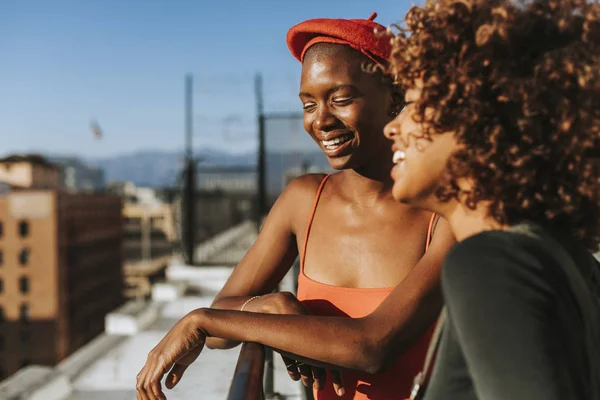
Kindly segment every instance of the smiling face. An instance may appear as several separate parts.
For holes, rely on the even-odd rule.
[[[442,183],[444,173],[449,158],[459,148],[455,136],[452,132],[438,134],[432,133],[430,138],[424,135],[424,125],[414,121],[415,109],[414,102],[418,101],[421,93],[419,86],[407,91],[405,95],[406,105],[396,118],[385,127],[384,133],[387,138],[393,141],[392,149],[394,166],[391,172],[394,183],[392,191],[393,197],[398,201],[416,206],[435,210],[435,204],[440,203],[434,194]]]
[[[358,52],[345,45],[320,43],[313,46],[308,50],[303,62],[299,96],[304,108],[304,127],[327,156],[330,164],[334,169],[360,168],[390,153],[389,145],[381,133],[385,124],[391,120],[391,110],[394,106],[391,89],[382,82],[379,75],[363,71],[362,64],[369,60]]]

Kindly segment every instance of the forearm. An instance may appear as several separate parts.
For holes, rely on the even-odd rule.
[[[211,306],[211,308],[221,310],[229,310],[240,311],[242,307],[246,304],[245,311],[257,311],[252,308],[251,300],[255,296],[236,296],[234,297],[225,297],[220,299],[216,299]],[[241,341],[229,340],[218,337],[209,337],[206,341],[206,347],[213,349],[229,349],[238,345]]]
[[[377,361],[373,359],[378,355],[376,340],[373,339],[375,328],[366,326],[364,319],[359,319],[297,315],[279,315],[252,313],[210,309],[200,309],[195,312],[198,327],[209,336],[237,342],[256,342],[309,362],[325,366],[336,366],[356,370],[371,372]]]
[[[284,354],[293,353],[296,359],[316,365],[321,366],[325,363],[372,373],[378,373],[385,369],[412,346],[434,323],[443,304],[438,284],[424,295],[417,290],[413,296],[410,289],[405,291],[401,300],[389,298],[373,313],[363,318],[357,319],[334,317],[290,315],[266,315],[258,313],[279,314],[291,314],[282,312],[274,312],[261,306],[261,301],[250,301],[244,309],[253,313],[229,312],[225,313],[202,310],[201,326],[211,334],[213,341],[219,340],[228,343],[257,342],[273,348]]]

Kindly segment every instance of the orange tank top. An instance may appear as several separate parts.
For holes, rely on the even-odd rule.
[[[315,400],[347,400],[352,399],[391,400],[404,399],[409,397],[414,378],[421,369],[433,330],[433,326],[402,355],[383,373],[374,375],[372,374],[344,371],[343,376],[346,394],[342,397],[337,396],[333,389],[331,378],[328,372],[326,387],[320,391],[314,391]],[[395,288],[350,288],[334,286],[315,281],[306,276],[304,272],[304,262],[310,231],[320,196],[324,186],[330,175],[327,175],[321,183],[316,196],[306,232],[305,239],[300,261],[301,265],[298,281],[298,290],[297,297],[313,315],[361,318],[373,312]],[[430,221],[425,250],[430,243],[435,213]]]

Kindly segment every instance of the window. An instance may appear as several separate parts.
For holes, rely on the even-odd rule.
[[[18,229],[20,237],[24,238],[28,236],[29,236],[29,223],[26,221],[21,221],[18,226]]]
[[[4,265],[3,264],[3,252],[1,248],[0,250],[0,266]]]
[[[0,220],[0,238],[4,237],[3,236],[3,224]]]
[[[21,322],[29,322],[30,320],[30,310],[28,305],[27,304],[23,304],[20,308],[20,318]]]
[[[24,266],[28,265],[29,261],[30,252],[28,248],[23,248],[19,253],[19,263],[23,266]]]
[[[25,277],[21,277],[19,281],[19,288],[21,292],[21,293],[26,294],[28,293],[30,289],[29,280],[28,278],[24,276]]]
[[[0,277],[0,293],[4,292],[3,291],[3,281]]]

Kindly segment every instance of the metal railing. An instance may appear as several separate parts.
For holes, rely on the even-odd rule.
[[[254,343],[244,343],[242,346],[228,395],[227,400],[263,400],[263,378],[265,362],[265,350],[262,345]]]
[[[252,400],[256,399],[267,400],[281,399],[281,395],[274,390],[274,374],[273,351],[255,343],[244,343],[240,352],[234,374],[229,391],[228,400]],[[297,259],[292,268],[293,284],[294,292],[297,288],[297,278],[300,271],[299,262]],[[300,383],[301,389],[301,395],[303,400],[313,400],[312,388],[306,388]]]

